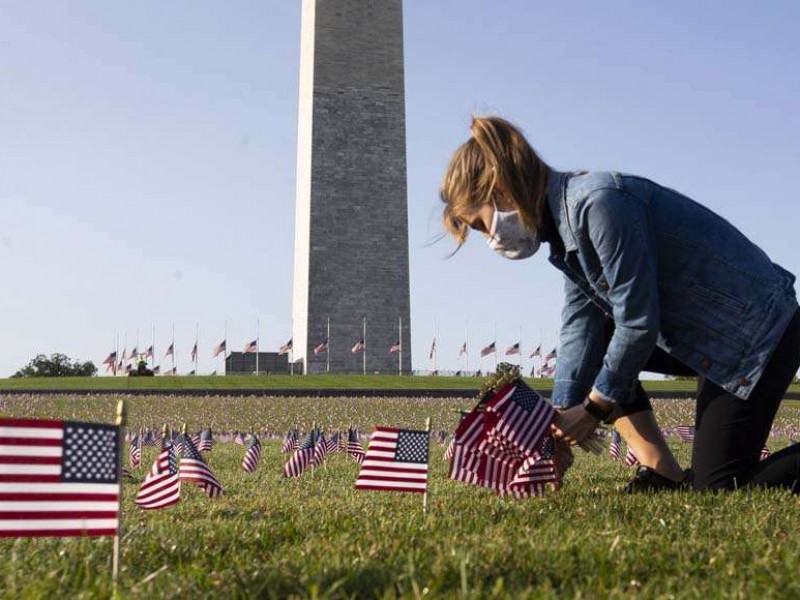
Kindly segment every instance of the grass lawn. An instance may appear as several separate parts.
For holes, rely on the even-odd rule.
[[[0,379],[0,391],[5,390],[81,390],[120,391],[132,389],[145,390],[174,390],[179,389],[196,390],[255,389],[412,389],[479,389],[485,378],[469,377],[374,375],[309,375],[305,376],[275,375],[264,376],[162,376],[149,378],[129,377],[107,377],[23,378],[10,378]],[[643,385],[649,390],[687,391],[695,389],[695,381],[680,381],[646,380]],[[545,391],[552,389],[552,379],[526,379],[534,389]],[[790,391],[800,391],[800,386],[791,386]]]
[[[227,490],[223,498],[210,501],[195,487],[184,485],[181,505],[162,511],[145,512],[132,505],[138,483],[124,483],[121,591],[123,598],[501,598],[800,598],[800,572],[795,568],[800,547],[800,505],[795,497],[776,491],[721,494],[671,493],[623,497],[618,491],[632,475],[632,470],[604,456],[579,454],[562,490],[537,499],[513,500],[447,479],[442,446],[432,443],[429,514],[422,515],[420,495],[354,491],[357,466],[340,453],[329,457],[324,466],[295,480],[283,479],[279,439],[268,439],[258,472],[248,476],[240,467],[244,449],[232,443],[216,443],[208,461]],[[188,422],[190,429],[211,425],[216,431],[268,429],[282,433],[290,425],[316,422],[331,430],[355,423],[367,432],[375,423],[419,428],[429,416],[435,429],[452,430],[464,400],[397,398],[324,399],[136,397],[127,400],[131,428]],[[0,539],[0,594],[6,598],[109,598],[112,539]],[[117,397],[100,395],[91,397],[0,397],[0,414],[112,421]],[[671,426],[688,423],[694,406],[687,401],[655,401],[662,425]],[[800,408],[784,405],[775,424],[781,428],[800,424]],[[147,447],[135,478],[141,482],[157,451]],[[670,438],[677,454],[685,465],[692,445]],[[789,442],[771,438],[773,452]]]

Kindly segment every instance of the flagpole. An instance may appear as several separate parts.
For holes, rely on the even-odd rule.
[[[259,350],[260,328],[260,321],[257,317],[257,326],[256,349],[256,376],[260,375],[259,374]]]
[[[127,353],[127,332],[125,329],[124,336],[124,343],[123,354],[126,355]],[[126,364],[128,359],[127,360],[127,356],[123,356],[123,363],[122,365],[123,369],[121,370],[125,371]]]
[[[497,370],[497,363],[498,365],[497,358],[497,330],[496,321],[494,324],[494,342],[495,346],[494,350],[495,368],[495,373]]]
[[[172,350],[173,348],[172,357],[172,376],[176,376],[175,356],[176,352],[175,347],[175,338],[174,333],[175,329],[174,326],[174,322],[172,325]]]
[[[470,350],[469,335],[469,322],[467,319],[466,328],[466,345],[467,343],[466,350],[466,370],[467,376],[469,373],[469,354]]]
[[[433,346],[432,351],[433,349],[433,353],[434,373],[438,372],[438,358],[435,345],[438,332],[438,327],[436,319],[434,319],[434,333]]]
[[[199,322],[196,322],[196,335],[195,354],[194,358],[195,366],[195,374],[199,376],[199,345],[198,347],[199,341]]]
[[[124,400],[119,400],[117,408],[117,414],[116,423],[118,427],[118,445],[117,468],[119,493],[121,497],[122,452],[126,415]],[[115,597],[118,591],[118,582],[120,551],[120,537],[123,519],[122,502],[120,501],[119,507],[117,533],[114,538],[112,564],[112,580]]]
[[[155,341],[155,327],[153,324],[152,331],[152,344],[151,342],[152,350],[151,361],[153,368],[155,365],[155,358],[156,354]]]
[[[520,324],[519,329],[519,336],[518,338],[519,342],[518,352],[519,350],[518,359],[518,364],[520,368],[520,371],[522,371],[522,355],[523,357],[522,350],[522,328]]]
[[[362,336],[364,347],[362,350],[362,369],[363,375],[366,375],[366,354],[367,350],[366,341],[366,318],[364,315],[362,323]]]
[[[426,430],[428,434],[428,463],[430,463],[430,442],[431,420],[429,416],[426,420]],[[428,506],[428,491],[429,487],[426,479],[426,484],[425,491],[423,495],[423,513],[426,514]],[[430,465],[426,465],[426,468]]]
[[[330,373],[330,346],[331,342],[330,337],[330,318],[328,315],[327,320],[327,324],[326,347],[326,373]]]
[[[399,320],[398,332],[399,346],[398,372],[398,375],[402,376],[402,317],[400,315]]]
[[[228,322],[226,318],[225,323],[225,329],[224,342],[225,346],[222,353],[223,357],[223,375],[226,375],[226,362],[227,348],[228,326]]]

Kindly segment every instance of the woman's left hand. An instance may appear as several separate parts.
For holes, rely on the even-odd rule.
[[[553,434],[557,439],[561,439],[573,445],[581,443],[589,438],[599,425],[599,420],[591,415],[584,409],[582,405],[577,405],[562,412],[557,416],[552,426]]]

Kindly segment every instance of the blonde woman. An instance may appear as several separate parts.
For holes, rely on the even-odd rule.
[[[646,179],[614,172],[558,172],[541,160],[518,128],[500,117],[479,117],[472,120],[470,138],[457,149],[445,173],[441,193],[445,228],[461,246],[472,229],[485,235],[490,248],[507,259],[520,260],[534,256],[544,241],[550,245],[549,261],[564,274],[564,302],[552,403],[562,410],[554,428],[555,436],[572,444],[584,442],[603,421],[614,424],[643,465],[625,490],[630,492],[676,488],[692,483],[696,489],[732,489],[748,485],[777,486],[800,492],[800,445],[791,446],[760,462],[759,457],[784,394],[800,365],[800,314],[793,284],[796,277],[779,266],[726,220],[682,194]],[[666,444],[638,378],[642,370],[699,376],[691,478],[679,465]]]

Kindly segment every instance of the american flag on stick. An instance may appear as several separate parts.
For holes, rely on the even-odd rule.
[[[346,453],[350,456],[359,464],[363,461],[365,453],[359,439],[357,431],[349,427],[348,432],[347,448]]]
[[[213,435],[210,427],[202,430],[200,434],[200,438],[198,446],[198,450],[202,452],[210,452],[213,447]]]
[[[611,438],[609,446],[608,452],[612,459],[616,461],[619,460],[620,452],[621,440],[621,436],[618,431],[614,430],[611,434]]]
[[[177,504],[180,500],[180,489],[179,462],[177,454],[171,441],[164,439],[161,451],[152,466],[137,494],[135,502],[142,509],[159,509]]]
[[[298,431],[295,429],[288,431],[284,439],[281,451],[282,453],[286,453],[293,450],[297,449]]]
[[[624,461],[627,466],[636,466],[640,464],[640,462],[634,453],[632,449],[628,445]]]
[[[140,435],[136,434],[130,443],[129,452],[129,461],[131,469],[138,469],[141,463],[141,457],[142,439]]]
[[[182,441],[179,475],[181,481],[194,483],[201,487],[210,498],[218,498],[224,492],[224,488],[209,467],[197,449],[190,436],[184,433]]]
[[[284,477],[299,477],[309,466],[314,453],[315,439],[313,430],[305,437],[303,441],[284,467]]]
[[[676,433],[680,439],[685,442],[693,442],[695,435],[695,427],[688,425],[681,425],[677,427]]]
[[[119,464],[120,427],[101,424],[52,420],[0,418],[0,537],[118,536],[120,501]]]
[[[372,435],[355,485],[356,489],[367,490],[400,491],[423,493],[427,492],[428,463],[430,435],[428,431],[418,431],[384,427],[377,427]]]
[[[476,408],[461,420],[454,435],[455,444],[453,449],[449,477],[455,480],[490,488],[499,493],[527,497],[542,493],[550,484],[559,487],[560,476],[555,467],[555,444],[549,429],[556,416],[555,409],[519,378],[497,390],[487,393]]]
[[[261,445],[258,437],[253,433],[245,453],[242,464],[243,469],[250,474],[255,471],[259,462],[261,454]]]

